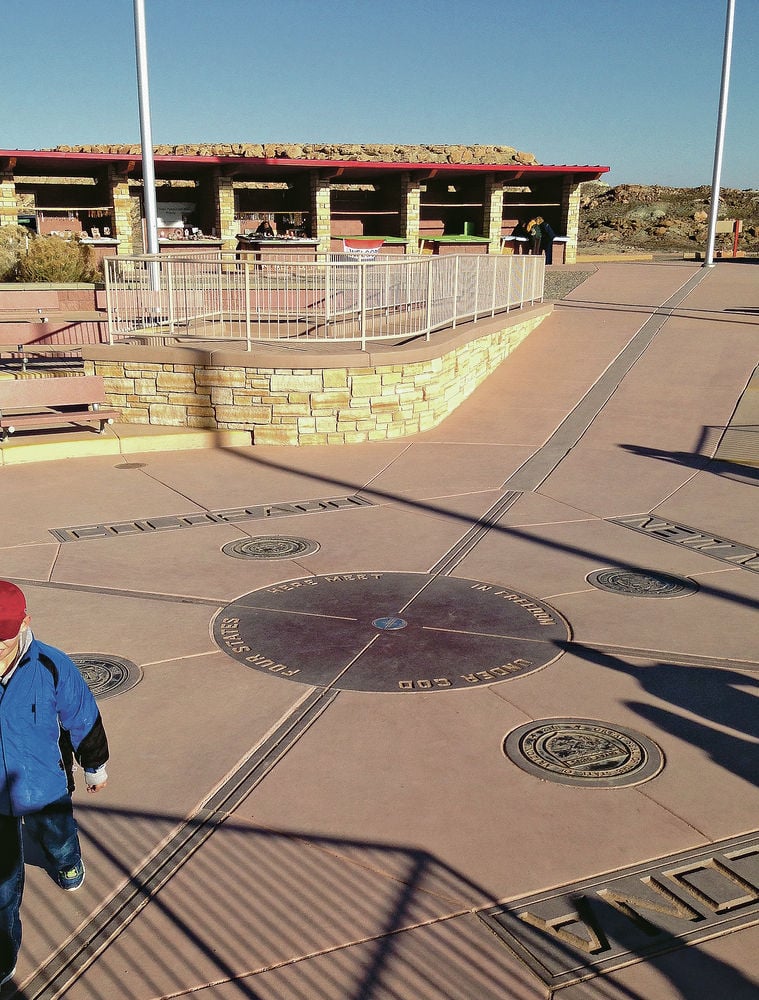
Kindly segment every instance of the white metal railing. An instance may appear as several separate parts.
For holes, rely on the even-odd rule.
[[[243,253],[201,252],[197,253],[109,258],[104,261],[110,343],[129,337],[186,337],[202,340],[242,340],[249,350],[253,342],[296,340],[300,342],[359,342],[427,336],[436,330],[543,300],[544,257],[478,254],[434,256],[378,256],[374,261],[356,261],[346,254],[329,254],[310,261],[298,256],[259,260]]]

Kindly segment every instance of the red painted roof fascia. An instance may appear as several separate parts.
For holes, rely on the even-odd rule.
[[[332,170],[342,168],[352,171],[361,170],[381,170],[393,172],[402,170],[476,173],[484,170],[505,173],[524,175],[555,174],[594,174],[598,176],[609,171],[611,167],[605,165],[511,164],[468,163],[460,164],[433,162],[403,162],[348,160],[327,160],[250,157],[238,155],[220,156],[165,154],[155,154],[154,161],[164,164],[174,163],[223,166],[238,165],[288,168]],[[40,164],[44,163],[77,162],[82,163],[141,162],[141,153],[106,153],[52,150],[0,150],[0,159],[30,160]]]

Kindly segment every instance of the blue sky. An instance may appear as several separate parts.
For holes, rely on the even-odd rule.
[[[610,165],[607,181],[692,186],[711,183],[727,0],[261,0],[145,0],[154,142],[356,142],[503,144],[534,153],[541,163]],[[70,144],[138,142],[140,138],[134,46],[133,0],[2,0],[4,35],[1,97],[3,126],[0,147],[34,149]],[[755,111],[759,82],[759,1],[736,0],[735,31],[722,179],[724,187],[759,188],[759,133]]]

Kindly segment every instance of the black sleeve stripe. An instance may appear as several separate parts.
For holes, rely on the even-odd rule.
[[[75,752],[76,761],[84,768],[96,769],[105,764],[109,758],[108,742],[100,713],[99,712],[97,718],[91,729],[81,742]]]

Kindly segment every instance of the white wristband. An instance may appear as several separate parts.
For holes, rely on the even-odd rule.
[[[99,785],[105,783],[108,777],[106,769],[106,765],[102,765],[101,767],[94,771],[85,770],[85,781],[87,786]]]

